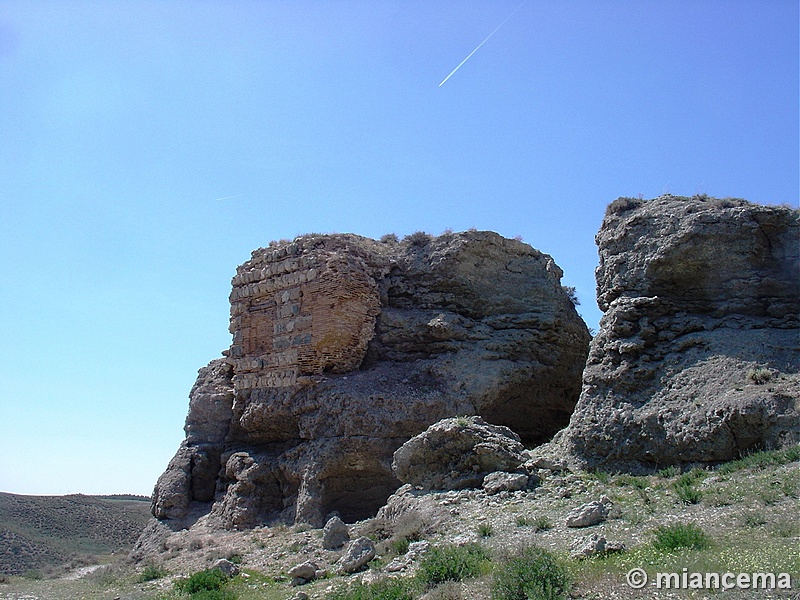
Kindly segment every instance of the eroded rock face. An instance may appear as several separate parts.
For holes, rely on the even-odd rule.
[[[776,446],[800,439],[799,396],[800,337],[798,321],[800,310],[799,212],[788,208],[753,205],[743,200],[664,197],[648,201],[621,198],[610,205],[597,238],[600,259],[597,275],[598,304],[605,314],[590,349],[581,398],[568,428],[538,453],[564,457],[578,466],[617,469],[656,468],[674,464],[726,461],[751,448]],[[758,384],[759,373],[770,380]]]
[[[392,455],[404,442],[441,419],[458,415],[480,415],[490,422],[511,427],[526,442],[544,442],[567,423],[580,390],[580,375],[588,349],[589,333],[560,284],[561,271],[547,254],[490,232],[468,232],[387,244],[352,235],[313,235],[253,252],[252,258],[237,269],[230,298],[232,345],[225,357],[202,369],[192,393],[186,426],[187,438],[154,490],[154,516],[181,525],[199,505],[212,509],[205,519],[226,528],[249,528],[278,518],[321,526],[333,510],[349,522],[372,515],[400,485],[391,469]]]
[[[458,417],[443,420],[433,425],[401,446],[394,454],[393,468],[400,481],[429,490],[451,490],[481,487],[487,475],[500,471],[514,470],[524,462],[523,447],[518,436],[507,427],[489,424],[479,417]]]

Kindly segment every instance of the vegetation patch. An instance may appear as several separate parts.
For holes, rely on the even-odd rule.
[[[567,572],[552,553],[540,548],[532,546],[521,549],[516,555],[500,562],[494,574],[492,586],[492,600],[558,600],[567,598],[570,586],[570,578]]]
[[[777,466],[786,464],[800,460],[800,443],[780,450],[772,450],[756,451],[744,456],[740,459],[728,462],[721,465],[717,468],[717,472],[722,475],[728,475],[743,469],[763,469],[772,466]]]
[[[223,588],[228,582],[230,578],[218,569],[207,569],[193,574],[188,578],[177,581],[175,584],[176,589],[191,596],[192,600],[232,600],[236,597],[234,593]]]
[[[654,548],[661,551],[671,551],[679,549],[693,549],[702,550],[711,546],[711,541],[707,534],[698,526],[694,524],[676,523],[659,527],[654,532],[655,538],[653,542]]]
[[[147,564],[142,571],[137,579],[140,582],[145,582],[159,579],[167,575],[167,571],[162,567],[158,565],[152,564]]]
[[[326,596],[329,600],[413,600],[415,593],[413,582],[405,579],[393,578],[385,578],[369,584],[358,583],[335,590]]]
[[[463,546],[450,545],[434,547],[429,551],[421,562],[419,572],[420,579],[429,587],[449,581],[461,581],[479,576],[483,571],[488,562],[488,555],[480,544],[468,544]]]

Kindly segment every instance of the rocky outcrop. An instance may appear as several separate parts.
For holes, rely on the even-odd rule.
[[[440,421],[402,445],[393,455],[393,469],[399,480],[427,490],[451,490],[481,487],[486,476],[499,471],[514,470],[524,462],[523,447],[518,436],[507,427],[488,424],[479,417],[458,417]]]
[[[725,461],[755,447],[773,447],[800,439],[799,323],[800,305],[799,212],[793,209],[755,205],[743,200],[665,197],[649,201],[621,198],[610,205],[596,239],[601,260],[596,272],[598,303],[604,313],[587,362],[581,398],[568,426],[552,443],[536,451],[541,456],[582,467],[617,469],[659,468],[668,465]]]
[[[580,390],[580,375],[588,349],[589,333],[560,284],[561,271],[551,258],[523,243],[488,232],[468,232],[431,238],[419,233],[402,242],[378,242],[353,235],[311,235],[257,250],[237,270],[230,298],[232,345],[225,355],[201,370],[191,396],[185,440],[155,487],[152,513],[170,527],[186,527],[204,510],[206,523],[232,529],[250,528],[277,519],[322,525],[327,515],[337,511],[346,522],[371,516],[400,484],[390,468],[395,449],[442,418],[478,414],[490,422],[511,427],[526,443],[541,443],[567,424]]]

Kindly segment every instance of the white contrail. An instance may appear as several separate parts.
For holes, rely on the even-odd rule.
[[[239,195],[234,195],[217,198],[212,201],[220,201],[237,198],[242,196],[242,194],[237,194]]]
[[[442,81],[439,85],[439,88],[456,73],[489,39],[513,16],[524,3],[524,1],[513,10],[491,33],[450,72]]]

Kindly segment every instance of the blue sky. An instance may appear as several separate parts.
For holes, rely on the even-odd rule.
[[[565,272],[564,284],[577,286],[583,316],[595,329],[600,315],[594,301],[595,235],[607,204],[619,196],[693,195],[736,196],[763,203],[798,205],[798,3],[793,0],[442,1],[79,1],[5,0],[0,6],[0,490],[21,493],[148,493],[178,445],[196,371],[229,345],[227,298],[232,275],[253,248],[306,232],[352,232],[369,236],[484,228],[523,240],[552,255]],[[508,21],[441,88],[438,83],[508,16]]]

